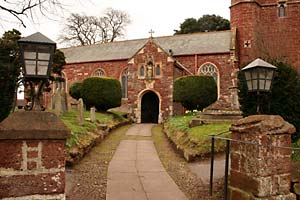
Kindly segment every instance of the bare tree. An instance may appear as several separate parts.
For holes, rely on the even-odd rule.
[[[122,36],[123,36],[125,29],[126,26],[130,23],[130,19],[128,14],[125,12],[119,10],[115,10],[111,8],[108,8],[106,11],[105,15],[103,18],[104,22],[105,20],[108,25],[108,28],[106,29],[107,33],[109,42],[113,42],[115,38]]]
[[[36,19],[38,14],[42,14],[44,16],[48,16],[49,14],[53,14],[58,8],[62,8],[61,0],[1,0],[0,5],[0,12],[6,13],[6,18],[2,17],[1,17],[0,21],[6,21],[10,19],[10,17],[17,19],[19,23],[21,23],[23,27],[27,27],[26,26],[24,22],[25,18],[29,18],[32,20]]]
[[[63,32],[60,37],[64,42],[71,42],[75,45],[87,45],[94,44],[97,40],[98,26],[97,24],[98,22],[96,18],[92,16],[89,16],[72,13],[70,17],[68,18],[64,29],[63,28]]]
[[[66,24],[60,36],[61,41],[73,45],[89,45],[97,43],[102,43],[113,42],[117,38],[123,36],[126,27],[130,22],[129,16],[126,12],[110,8],[105,11],[104,16],[100,17],[82,15],[73,13],[67,20]]]

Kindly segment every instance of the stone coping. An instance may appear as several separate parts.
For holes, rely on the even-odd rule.
[[[29,139],[33,140],[36,139],[67,139],[71,133],[70,129],[53,113],[49,112],[35,111],[21,111],[13,113],[0,123],[0,140],[8,140]]]
[[[263,133],[267,135],[291,134],[295,133],[295,127],[291,124],[285,121],[284,120],[281,116],[277,115],[252,115],[245,118],[241,119],[234,123],[230,129],[232,131],[236,133],[246,133],[250,134],[255,133]]]

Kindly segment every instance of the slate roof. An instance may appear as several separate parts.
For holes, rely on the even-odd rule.
[[[243,70],[247,70],[258,66],[266,68],[277,69],[277,67],[259,58],[258,58],[252,62],[242,69]]]
[[[228,52],[230,51],[231,31],[220,31],[218,32],[213,32],[201,33],[178,35],[174,36],[156,37],[152,39],[166,52],[168,52],[171,48],[174,56],[183,55],[206,54],[213,53]],[[135,40],[129,40],[103,44],[98,44],[87,46],[83,46],[60,49],[65,53],[67,63],[78,63],[83,62],[102,61],[115,60],[128,59],[132,57],[139,50],[145,45],[148,39],[139,39]]]
[[[56,44],[55,42],[48,38],[46,36],[39,32],[37,32],[33,34],[23,38],[18,41],[21,42],[32,42],[39,43],[52,44]]]

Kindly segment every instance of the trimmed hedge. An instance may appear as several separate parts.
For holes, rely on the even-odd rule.
[[[69,93],[71,97],[77,100],[81,98],[82,97],[81,92],[82,83],[80,82],[76,82],[72,84],[69,89]]]
[[[300,87],[300,80],[295,69],[291,66],[282,62],[276,61],[270,61],[273,65],[277,66],[277,72],[272,84],[271,92],[267,93],[261,93],[259,100],[256,93],[249,93],[247,90],[247,85],[245,80],[244,73],[240,72],[238,77],[239,81],[238,88],[239,86],[239,101],[241,105],[241,109],[244,116],[248,116],[256,113],[256,106],[258,101],[260,106],[260,110],[261,114],[280,115],[287,121],[295,126],[298,134],[293,136],[299,137],[300,127]]]
[[[117,107],[121,105],[121,101],[122,95],[121,90],[121,86],[120,82],[116,79],[107,77],[93,77],[85,79],[82,83],[81,89],[80,93],[85,104],[87,108],[88,109],[94,106],[99,111],[106,111],[111,108]]]
[[[212,76],[186,76],[186,77],[182,77],[175,80],[174,86],[173,97],[175,102],[180,102],[186,109],[191,110],[202,110],[217,100],[217,86]]]

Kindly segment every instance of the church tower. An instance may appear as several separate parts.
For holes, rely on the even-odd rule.
[[[240,67],[259,57],[263,59],[277,59],[292,64],[299,72],[300,66],[300,0],[231,0],[231,27],[237,29],[237,42],[236,46],[238,54]]]

